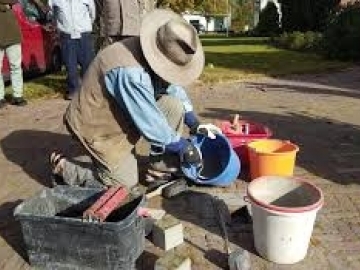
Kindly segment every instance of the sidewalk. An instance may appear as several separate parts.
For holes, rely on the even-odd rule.
[[[354,68],[343,73],[316,75],[293,76],[285,80],[265,79],[249,82],[222,84],[209,87],[199,86],[189,91],[196,108],[204,122],[213,122],[217,119],[230,119],[237,113],[244,118],[263,123],[271,128],[275,138],[287,139],[299,145],[300,149],[295,175],[310,180],[322,189],[325,195],[325,205],[318,215],[308,254],[305,260],[295,265],[283,266],[267,262],[256,254],[253,245],[252,227],[248,221],[235,214],[230,227],[230,239],[233,246],[240,246],[251,252],[252,269],[360,269],[360,84],[360,68]],[[9,107],[0,111],[0,166],[2,187],[0,191],[0,269],[31,269],[23,259],[26,255],[19,228],[12,217],[12,211],[18,203],[46,185],[49,174],[47,167],[47,155],[54,149],[66,150],[67,156],[75,156],[82,153],[71,140],[62,126],[62,114],[68,104],[64,101],[55,99],[31,102],[29,106],[22,108]],[[149,204],[154,207],[160,207],[183,221],[185,228],[185,244],[179,247],[178,251],[189,255],[193,262],[193,269],[224,269],[227,263],[220,231],[212,207],[210,194],[216,194],[228,203],[230,210],[234,211],[244,205],[242,198],[246,183],[240,179],[227,189],[213,188],[197,188],[192,191],[191,196],[182,196],[169,200],[154,198]],[[155,260],[165,253],[147,241],[146,250],[139,261],[139,269],[152,269]]]

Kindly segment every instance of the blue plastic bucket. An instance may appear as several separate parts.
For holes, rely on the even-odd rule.
[[[240,172],[240,160],[226,137],[218,134],[214,140],[199,134],[191,137],[190,139],[195,146],[199,148],[202,155],[203,162],[202,166],[197,168],[192,165],[183,163],[181,166],[183,172],[187,178],[199,184],[221,186],[227,186],[235,181]]]

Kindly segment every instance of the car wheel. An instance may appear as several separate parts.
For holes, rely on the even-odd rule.
[[[62,67],[62,61],[61,52],[59,48],[56,48],[52,54],[51,59],[50,71],[53,72],[57,72],[61,71]]]

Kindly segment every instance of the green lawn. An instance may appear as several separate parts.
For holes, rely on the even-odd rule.
[[[56,97],[63,94],[66,88],[65,72],[54,74],[49,74],[32,78],[26,78],[24,85],[24,94],[25,98],[30,99],[37,99],[41,98]],[[11,92],[10,85],[6,89],[7,96],[9,96]]]
[[[275,76],[304,73],[317,73],[344,68],[352,65],[350,63],[326,60],[315,54],[303,53],[280,49],[270,46],[266,38],[238,37],[209,37],[203,36],[202,41],[206,56],[206,67],[201,79],[204,83],[238,80],[245,79],[257,76]]]
[[[210,36],[201,36],[206,56],[206,64],[204,72],[200,79],[205,83],[209,83],[240,80],[260,76],[275,76],[299,73],[316,73],[344,68],[350,66],[352,63],[324,60],[320,56],[313,54],[308,54],[279,49],[268,45],[268,40],[264,38],[240,37]],[[63,92],[65,88],[65,77],[63,72],[58,74],[51,74],[26,81],[25,86],[25,98],[39,98],[43,97],[56,96]],[[10,91],[8,86],[7,91]]]

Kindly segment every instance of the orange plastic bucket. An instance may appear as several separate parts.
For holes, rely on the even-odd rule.
[[[273,139],[263,139],[251,142],[248,144],[250,163],[250,174],[251,180],[263,176],[292,176],[294,171],[296,157],[296,153],[300,150],[298,146],[288,141],[279,140]]]

